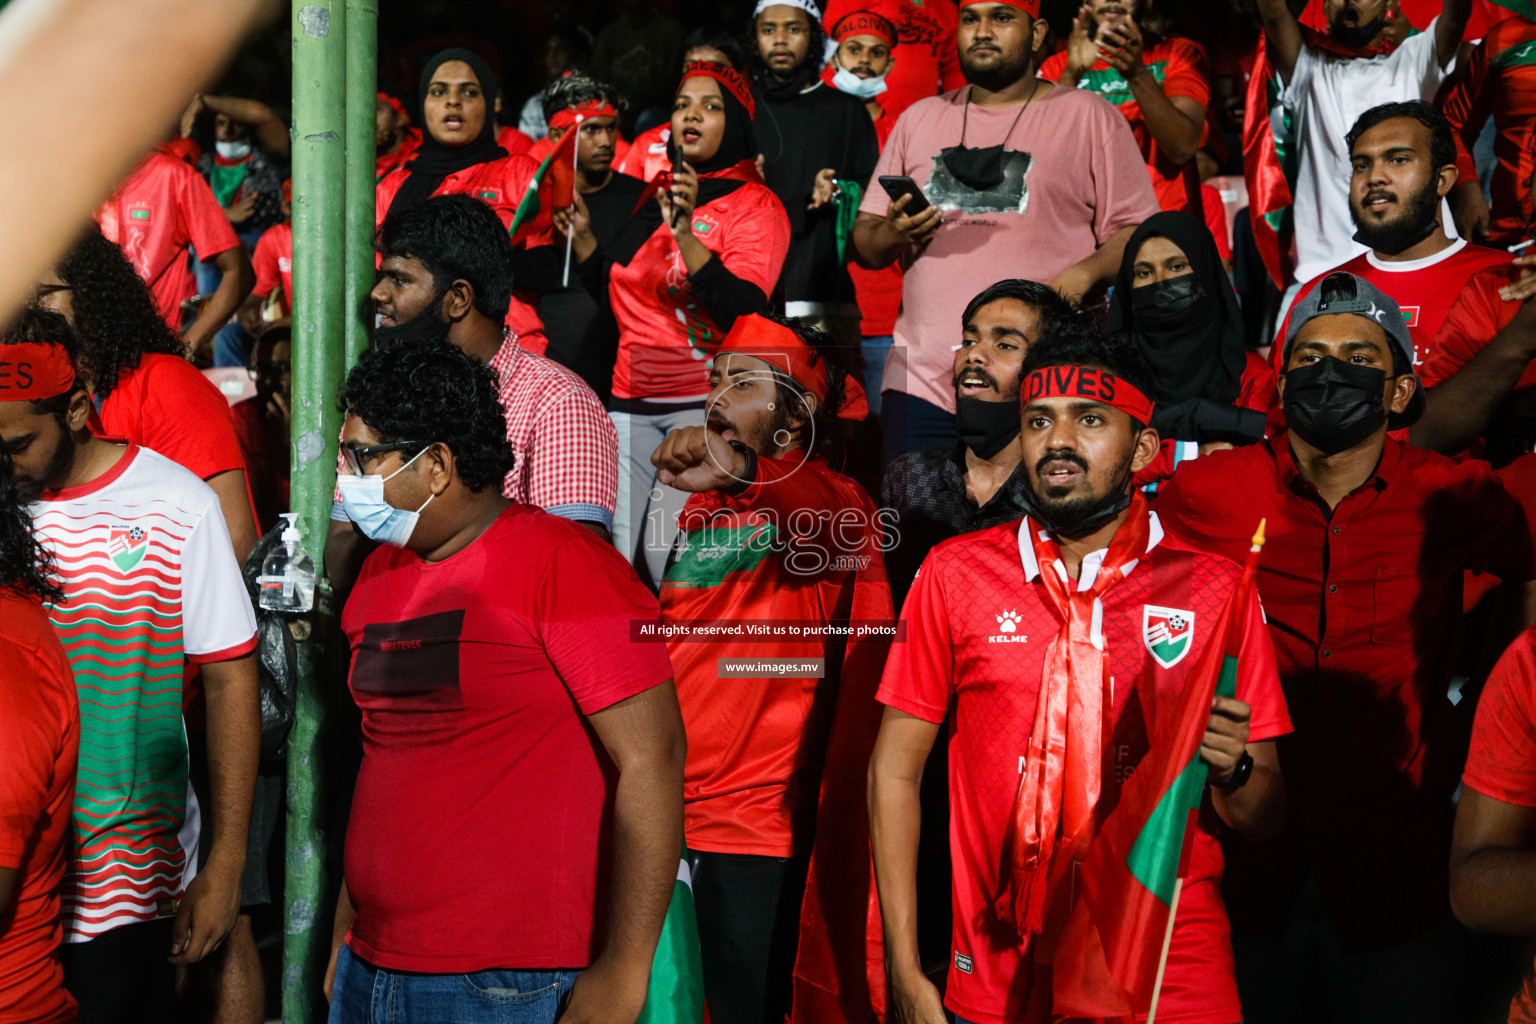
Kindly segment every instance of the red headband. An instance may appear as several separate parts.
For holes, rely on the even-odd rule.
[[[1139,390],[1109,371],[1087,366],[1050,366],[1035,371],[1027,377],[1021,390],[1021,402],[1025,405],[1042,398],[1058,397],[1079,398],[1101,403],[1118,409],[1144,425],[1150,425],[1155,405]]]
[[[714,79],[736,99],[746,110],[749,118],[755,117],[755,104],[750,87],[742,76],[728,65],[712,61],[697,61],[686,64],[679,85],[680,92],[682,83],[693,77],[702,76]]]
[[[0,401],[40,400],[63,394],[71,389],[76,379],[75,368],[63,346],[56,344],[30,342],[10,345],[0,345]]]
[[[617,116],[617,109],[605,100],[593,99],[581,104],[569,107],[557,112],[548,120],[549,129],[563,129],[571,127],[582,121],[605,116]]]
[[[872,35],[878,37],[889,47],[894,48],[897,42],[894,25],[885,16],[869,11],[854,11],[839,21],[834,28],[832,34],[834,39],[839,43],[852,36],[861,35]]]
[[[980,3],[1001,3],[1027,13],[1033,18],[1040,18],[1040,0],[961,0],[961,9]]]
[[[792,329],[755,314],[738,317],[715,358],[730,351],[760,359],[772,364],[824,404],[827,399],[827,384],[821,354],[807,345]],[[845,397],[836,415],[841,419],[864,420],[869,411],[863,387],[851,376],[845,376]]]
[[[409,117],[408,113],[401,102],[393,96],[384,92],[378,92],[376,95],[378,99],[385,101],[396,113],[399,116],[409,122]]]

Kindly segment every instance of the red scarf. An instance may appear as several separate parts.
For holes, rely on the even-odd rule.
[[[1062,580],[1054,566],[1061,557],[1060,546],[1029,519],[1023,524],[1033,548],[1046,599],[1062,625],[1047,650],[1035,718],[1025,764],[1005,842],[1000,891],[993,906],[1001,919],[1014,925],[1023,939],[1042,932],[1055,883],[1084,855],[1094,835],[1095,813],[1101,790],[1102,757],[1108,722],[1105,712],[1106,669],[1103,649],[1092,642],[1093,613],[1102,595],[1119,582],[1146,552],[1149,538],[1149,514],[1146,498],[1137,490],[1125,520],[1115,533],[1092,587],[1078,592],[1074,580]],[[1066,840],[1065,856],[1054,857],[1058,839]]]

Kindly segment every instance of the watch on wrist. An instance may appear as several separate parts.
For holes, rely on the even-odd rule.
[[[733,439],[727,442],[732,448],[743,455],[745,460],[743,471],[737,480],[728,486],[721,489],[721,493],[730,496],[739,494],[746,490],[755,480],[757,469],[757,452],[746,443]]]
[[[1209,784],[1214,788],[1226,791],[1234,791],[1247,784],[1252,772],[1254,761],[1250,753],[1245,750],[1234,767],[1231,777],[1223,783],[1212,779]]]

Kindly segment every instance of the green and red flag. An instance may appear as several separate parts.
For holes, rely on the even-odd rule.
[[[1123,786],[1119,802],[1100,827],[1078,872],[1082,890],[1054,954],[1053,1014],[1070,1018],[1129,1019],[1132,1015],[1153,1013],[1183,878],[1187,875],[1190,845],[1207,778],[1207,766],[1198,758],[1214,695],[1235,697],[1239,655],[1265,525],[1261,520],[1240,577],[1217,620],[1212,636],[1187,676],[1182,694],[1152,725],[1149,751]]]
[[[515,244],[552,228],[552,217],[555,210],[573,205],[575,200],[575,162],[578,131],[567,129],[549,151],[528,184],[527,189],[514,214],[509,231]]]
[[[683,859],[680,863],[672,895],[654,956],[646,1001],[636,1024],[698,1024],[702,1021],[704,1005],[701,956],[691,884],[691,874],[687,860]]]
[[[1530,21],[1536,21],[1536,4],[1529,0],[1488,0],[1492,4],[1512,12]]]

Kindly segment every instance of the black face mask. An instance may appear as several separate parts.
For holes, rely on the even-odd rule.
[[[1191,312],[1205,303],[1208,297],[1204,288],[1193,274],[1183,276],[1132,289],[1130,297],[1131,306],[1137,321],[1154,331],[1182,326],[1190,317]]]
[[[377,326],[374,331],[375,346],[385,348],[400,345],[415,345],[447,337],[450,325],[439,317],[443,294],[438,294],[419,314],[407,321],[390,326]]]
[[[990,191],[1002,183],[1004,176],[1002,165],[1003,144],[978,148],[962,146],[947,147],[941,150],[940,157],[955,179],[975,191],[984,192]]]
[[[1325,455],[1332,455],[1359,444],[1386,423],[1387,415],[1383,405],[1383,393],[1387,375],[1383,369],[1354,365],[1332,357],[1326,357],[1313,364],[1287,371],[1283,402],[1284,412],[1289,429]]]
[[[1385,13],[1369,22],[1351,27],[1344,25],[1341,20],[1330,27],[1329,34],[1336,40],[1346,46],[1357,49],[1366,47],[1382,30],[1385,20]]]
[[[1127,486],[1131,478],[1130,466],[1128,462],[1123,468],[1120,482],[1104,495],[1089,502],[1074,502],[1067,506],[1048,511],[1027,475],[1020,496],[1027,516],[1057,536],[1072,540],[1087,536],[1099,530],[1130,506],[1131,496]]]
[[[958,434],[964,446],[981,459],[989,459],[998,453],[1018,436],[1021,430],[1021,415],[1018,402],[1010,400],[994,402],[967,396],[958,399],[956,412]]]

